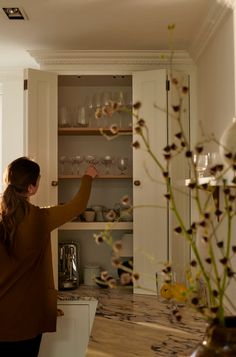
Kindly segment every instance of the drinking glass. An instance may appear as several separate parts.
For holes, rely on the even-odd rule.
[[[97,156],[95,155],[88,155],[85,157],[85,161],[89,164],[97,165],[99,162],[99,160]]]
[[[110,174],[110,167],[112,163],[113,165],[113,160],[112,156],[108,155],[106,155],[101,158],[101,162],[105,167],[105,174],[108,175]]]
[[[198,178],[200,178],[204,177],[204,174],[207,168],[208,164],[208,155],[206,154],[201,154],[197,155],[193,155],[195,156],[193,158],[197,173],[198,173]]]
[[[83,156],[77,155],[73,156],[72,157],[72,174],[77,175],[79,175],[79,167],[81,163],[82,163],[84,159]]]
[[[117,166],[120,171],[120,174],[123,175],[125,174],[123,173],[127,170],[128,166],[128,158],[124,157],[119,157],[117,160]]]
[[[68,106],[62,106],[59,111],[59,127],[69,127],[70,125],[70,112]]]
[[[65,155],[61,155],[59,158],[60,168],[60,172],[63,176],[65,172],[65,163],[67,160],[67,156]]]

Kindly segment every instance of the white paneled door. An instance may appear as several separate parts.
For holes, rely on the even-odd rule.
[[[24,139],[25,147],[24,151],[25,155],[35,160],[40,165],[41,173],[40,187],[37,194],[31,202],[39,206],[45,206],[57,204],[57,187],[54,185],[57,181],[57,75],[54,73],[50,73],[32,69],[27,69],[24,74],[25,81],[24,87],[25,111],[24,115],[25,121]],[[57,233],[53,231],[52,236],[53,262],[55,283],[57,286]]]
[[[168,225],[168,214],[167,203],[164,195],[166,191],[162,174],[152,158],[145,148],[139,136],[135,134],[134,141],[138,140],[142,147],[133,151],[133,169],[134,191],[133,190],[134,209],[134,270],[140,274],[140,288],[134,290],[141,293],[156,293],[155,273],[163,268],[163,264],[167,261],[169,248]],[[167,143],[167,102],[166,79],[166,70],[155,70],[135,73],[133,79],[133,102],[141,101],[141,105],[140,115],[146,122],[148,129],[148,135],[151,148],[156,154],[163,164],[163,149]]]

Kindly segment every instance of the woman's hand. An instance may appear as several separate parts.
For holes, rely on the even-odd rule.
[[[95,178],[98,174],[98,172],[95,166],[91,164],[87,167],[87,168],[85,172],[85,175],[88,175],[92,177],[93,178]]]

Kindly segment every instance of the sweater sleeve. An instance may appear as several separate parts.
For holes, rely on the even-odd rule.
[[[91,190],[92,182],[92,177],[88,175],[84,175],[81,181],[81,185],[79,190],[77,194],[73,198],[73,199],[65,204],[40,209],[42,214],[43,214],[47,221],[47,225],[50,231],[51,231],[69,221],[83,212],[86,208],[89,198]]]

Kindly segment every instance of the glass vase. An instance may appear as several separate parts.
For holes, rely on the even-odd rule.
[[[230,316],[225,318],[225,326],[221,326],[213,324],[208,326],[203,340],[201,343],[191,355],[191,357],[213,357],[217,356],[226,357],[236,357],[236,316]]]

